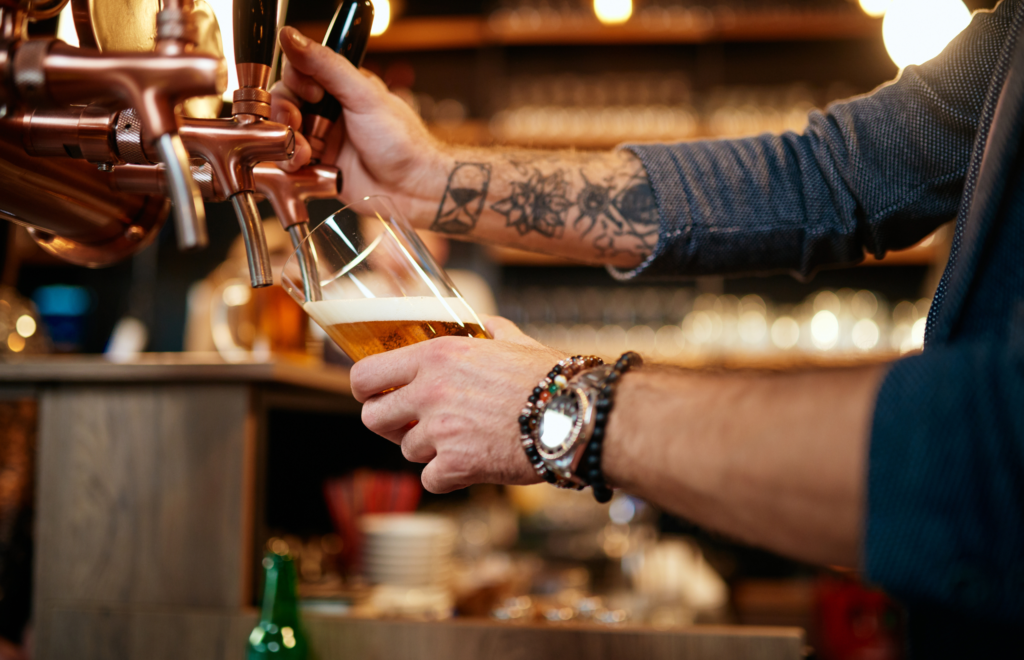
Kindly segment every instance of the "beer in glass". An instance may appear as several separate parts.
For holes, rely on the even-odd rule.
[[[282,275],[283,286],[300,304],[306,312],[352,360],[441,336],[489,337],[481,322],[431,255],[410,225],[398,213],[388,198],[369,197],[334,214],[313,230],[286,262]]]

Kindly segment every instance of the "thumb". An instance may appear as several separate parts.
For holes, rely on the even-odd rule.
[[[526,335],[512,322],[505,318],[497,316],[483,316],[482,318],[485,328],[492,336],[495,340],[505,341],[525,345],[535,345],[535,341]]]
[[[340,102],[345,108],[358,113],[372,112],[376,108],[382,87],[372,79],[363,74],[350,62],[344,57],[325,47],[314,42],[293,27],[284,27],[280,33],[279,40],[288,61],[296,70],[311,77]]]

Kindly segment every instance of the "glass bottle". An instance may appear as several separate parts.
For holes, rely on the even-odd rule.
[[[253,630],[248,639],[247,660],[261,660],[273,658],[277,660],[306,660],[308,653],[308,644],[301,627],[298,608],[296,570],[291,556],[268,552],[262,563],[265,570],[265,588],[260,622]]]

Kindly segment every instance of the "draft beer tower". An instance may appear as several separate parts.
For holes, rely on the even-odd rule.
[[[256,205],[256,195],[268,198],[297,248],[308,233],[307,199],[336,197],[341,191],[341,175],[332,167],[317,164],[289,174],[271,163],[289,158],[295,149],[292,129],[270,120],[269,84],[276,51],[276,33],[285,11],[275,0],[234,0],[235,62],[241,87],[234,92],[231,118],[195,118],[177,114],[175,108],[191,97],[222,94],[226,85],[226,68],[222,59],[197,53],[194,0],[165,0],[155,19],[153,49],[148,52],[118,52],[105,49],[106,25],[151,11],[159,0],[71,0],[82,48],[75,48],[54,39],[28,39],[27,22],[55,16],[68,1],[0,0],[0,192],[0,218],[24,225],[41,248],[75,264],[93,267],[108,266],[134,254],[152,241],[168,214],[169,201],[181,250],[201,249],[207,242],[204,201],[231,201],[243,236],[253,287],[273,284],[267,247]],[[325,42],[358,65],[365,50],[373,17],[371,0],[346,0],[339,9]],[[308,110],[304,128],[318,157],[322,153],[325,135],[342,108],[330,97]],[[306,286],[316,291],[316,276],[309,276]]]

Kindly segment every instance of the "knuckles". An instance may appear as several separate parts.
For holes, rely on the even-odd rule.
[[[460,337],[441,337],[423,343],[424,349],[424,361],[432,367],[450,367],[452,362],[460,359],[472,348],[468,339]]]
[[[455,441],[464,440],[462,437],[469,426],[464,419],[459,416],[445,413],[441,413],[429,417],[425,422],[421,421],[425,426],[424,431],[427,437],[436,440],[442,440]]]

